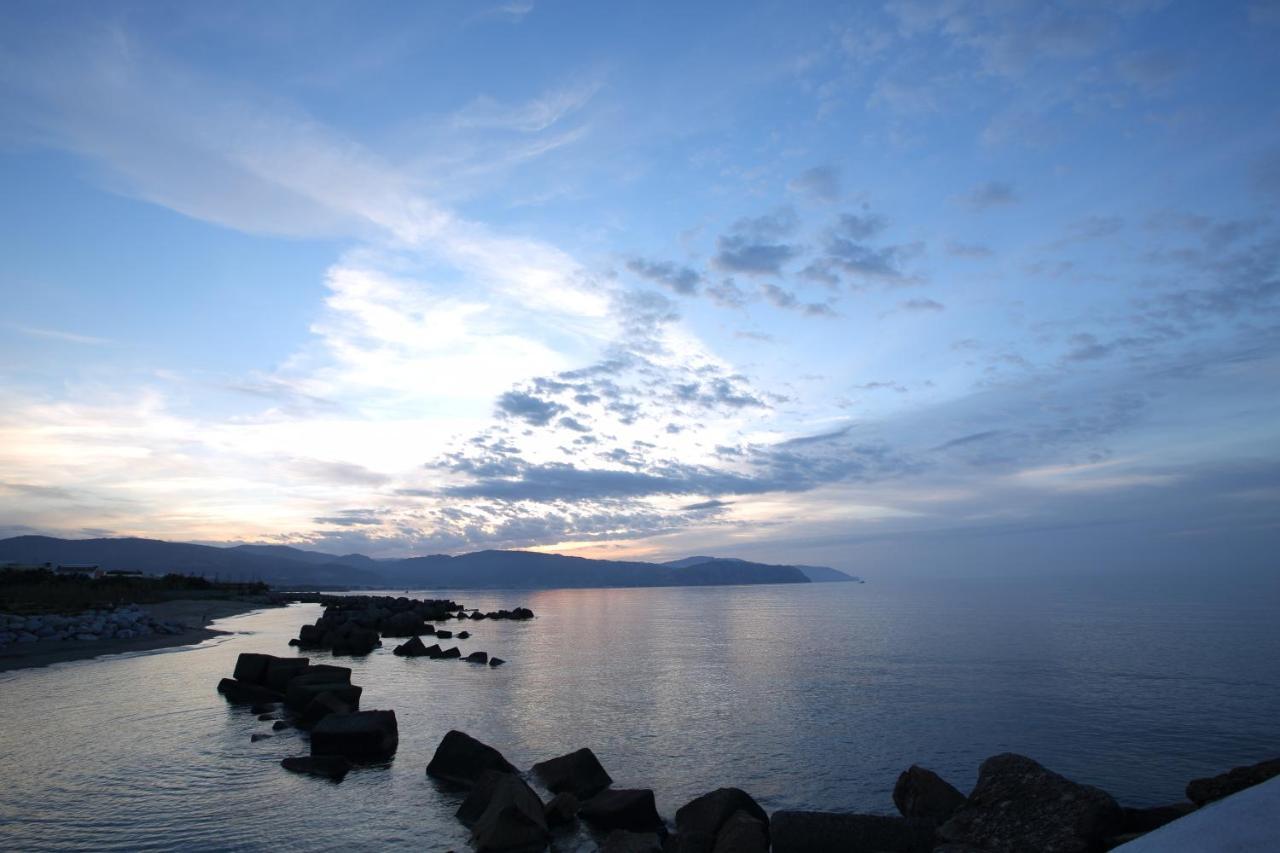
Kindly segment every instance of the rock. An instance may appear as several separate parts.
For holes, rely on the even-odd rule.
[[[1121,824],[1118,831],[1121,834],[1145,834],[1195,811],[1196,806],[1188,801],[1169,805],[1143,808],[1122,808]]]
[[[457,659],[461,658],[461,651],[456,647],[452,647],[442,651],[440,657],[447,659]]]
[[[237,681],[265,686],[268,666],[275,658],[270,655],[254,653],[242,653],[238,656],[233,676]]]
[[[434,644],[426,648],[425,652],[428,657],[434,659],[442,658],[443,654],[441,648],[438,644]]]
[[[266,733],[253,733],[251,736],[251,742],[257,742],[261,740],[270,738],[274,735]]]
[[[337,696],[329,692],[324,692],[315,697],[306,707],[301,714],[300,722],[303,727],[312,727],[330,714],[348,714],[357,709],[343,701]]]
[[[967,801],[937,831],[943,841],[969,845],[992,851],[1044,850],[1059,853],[1083,853],[1097,847],[1102,839],[1115,833],[1121,818],[1120,808],[1108,794],[1096,788],[1076,783],[1048,770],[1028,757],[1007,753],[987,759],[981,766],[978,782]]]
[[[623,830],[613,830],[606,839],[604,844],[599,849],[600,853],[662,853],[662,841],[657,833],[640,833]]]
[[[332,644],[332,650],[335,655],[341,654],[354,655],[366,655],[370,653],[381,644],[377,631],[369,628],[358,628],[342,635]]]
[[[513,774],[517,770],[497,750],[462,732],[451,730],[445,735],[426,768],[426,775],[464,787],[472,787],[486,770]]]
[[[717,834],[713,853],[768,853],[770,848],[768,824],[747,812],[741,810],[734,813],[721,827]]]
[[[470,654],[466,657],[467,662],[482,664],[488,664],[488,656],[486,652],[482,651],[478,651]]]
[[[448,639],[453,637],[453,633],[448,630],[437,630],[434,635],[439,639]]]
[[[279,704],[275,702],[262,702],[260,703],[255,703],[250,709],[251,713],[258,714],[272,714],[278,709]]]
[[[504,778],[513,774],[495,770],[485,770],[479,776],[461,805],[455,813],[455,817],[466,827],[471,828],[477,823],[492,799],[494,791]]]
[[[257,718],[259,722],[260,721],[270,721],[278,719],[275,713],[265,713],[263,714],[259,714]]]
[[[410,640],[394,648],[393,653],[398,656],[415,657],[427,655],[427,648],[419,636],[413,636]]]
[[[944,823],[967,799],[963,794],[935,773],[917,765],[913,765],[900,775],[894,787],[893,798],[896,807],[903,817],[930,820],[938,824]]]
[[[272,657],[267,664],[265,675],[260,683],[272,690],[281,693],[285,692],[290,681],[309,666],[309,659],[304,657],[292,658],[282,658]]]
[[[394,710],[368,710],[344,714],[330,714],[321,719],[311,732],[311,752],[312,756],[331,755],[340,755],[350,759],[377,759],[387,757],[394,753],[398,744],[398,728]]]
[[[587,800],[610,785],[612,780],[591,750],[587,748],[582,748],[571,753],[536,764],[532,767],[532,771],[547,788],[555,793],[568,792],[572,793],[580,800]]]
[[[657,812],[653,791],[648,789],[606,789],[584,803],[578,813],[582,819],[601,829],[623,829],[641,832],[666,830]]]
[[[279,731],[287,729],[292,727],[290,723],[286,721],[282,720],[278,720],[273,723],[273,731]]]
[[[234,679],[224,678],[219,683],[217,687],[218,692],[222,694],[231,702],[237,704],[251,704],[263,702],[279,701],[282,697],[277,693],[267,688],[256,685],[239,682]]]
[[[580,807],[580,803],[577,797],[570,792],[562,792],[554,796],[547,804],[544,810],[546,821],[549,827],[556,827],[570,824],[575,820]]]
[[[505,663],[505,660],[498,657],[491,657],[489,663],[490,667],[496,667],[500,666]]]
[[[296,711],[304,711],[319,695],[329,693],[353,709],[358,709],[362,690],[360,686],[324,680],[329,675],[321,673],[314,676],[303,676],[296,678],[289,683],[286,698],[287,706]]]
[[[423,620],[419,615],[411,611],[404,611],[393,615],[384,622],[382,629],[382,635],[392,637],[410,637],[421,633],[423,626]]]
[[[717,847],[717,839],[722,827],[736,814],[740,812],[760,823],[764,828],[765,849],[768,849],[768,815],[750,795],[737,788],[721,788],[696,798],[678,810],[676,814],[676,830],[680,838],[680,853],[711,853]],[[751,835],[745,828],[740,834]]]
[[[773,814],[770,826],[773,853],[877,853],[882,850],[898,853],[928,853],[933,845],[933,824],[904,818],[873,815],[781,810]],[[1024,853],[1041,848],[1027,848]]]
[[[1252,765],[1239,767],[1217,776],[1193,780],[1187,785],[1186,792],[1187,798],[1198,806],[1202,806],[1266,781],[1280,773],[1280,757]]]
[[[464,630],[457,633],[456,638],[460,640],[470,639],[471,635],[469,631]]]
[[[281,766],[293,772],[311,775],[330,779],[336,781],[341,780],[351,768],[351,764],[344,758],[340,756],[302,756],[285,758],[281,762]]]
[[[514,773],[489,774],[485,777],[499,776],[495,782],[489,783],[487,778],[476,789],[488,789],[489,797],[482,813],[472,828],[472,836],[478,853],[492,851],[524,851],[541,850],[546,847],[549,833],[544,814],[544,806],[537,794]]]
[[[130,639],[136,636],[135,632],[129,629],[122,629],[117,630],[113,636],[117,639]]]
[[[98,635],[94,633],[79,633],[74,636],[77,641],[91,642],[99,639]],[[24,632],[18,636],[18,642],[34,642],[39,639],[36,635]]]

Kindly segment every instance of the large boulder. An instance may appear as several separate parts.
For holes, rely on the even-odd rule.
[[[386,619],[382,627],[382,635],[392,637],[410,637],[421,633],[424,625],[423,618],[413,611],[403,611],[395,614]]]
[[[265,685],[265,681],[268,665],[274,658],[270,655],[254,653],[241,653],[238,657],[233,676],[237,681],[250,684]]]
[[[782,810],[774,813],[770,825],[773,853],[878,853],[883,850],[898,853],[928,853],[933,845],[933,826],[931,822],[909,820],[905,818],[874,815]],[[1037,848],[1027,848],[1026,853]]]
[[[472,788],[486,769],[513,774],[517,770],[497,750],[462,732],[451,730],[445,735],[426,768],[426,774],[446,782]]]
[[[338,696],[329,692],[323,692],[310,701],[301,713],[299,722],[302,727],[307,728],[313,727],[330,714],[348,714],[359,709],[344,701]]]
[[[758,822],[764,829],[765,849],[768,849],[768,815],[749,794],[737,788],[721,788],[696,798],[680,808],[675,815],[676,831],[680,841],[679,850],[683,853],[711,853],[716,849],[722,828],[736,814],[741,812]],[[749,827],[739,829],[739,834],[752,835]]]
[[[716,842],[712,853],[768,853],[770,846],[768,825],[748,812],[740,810],[734,813],[721,827],[716,837]]]
[[[477,651],[467,655],[466,660],[469,662],[479,664],[487,664],[489,659],[487,653],[483,651]]]
[[[543,804],[535,792],[517,774],[487,770],[481,775],[456,813],[459,820],[473,831],[473,836],[478,850],[540,850],[546,846],[548,833]]]
[[[224,695],[231,703],[253,705],[258,703],[277,702],[283,699],[282,695],[265,687],[255,684],[241,682],[231,678],[222,678],[217,687],[218,692]]]
[[[288,684],[292,679],[306,670],[309,665],[309,659],[304,657],[297,658],[272,658],[268,663],[263,684],[275,692],[284,693],[287,689]]]
[[[899,776],[893,791],[893,802],[903,817],[930,820],[941,825],[967,800],[962,793],[935,773],[917,765],[913,765]]]
[[[326,680],[327,674],[318,674],[314,676],[302,676],[290,681],[286,695],[286,704],[291,710],[304,711],[319,695],[327,693],[332,695],[354,709],[358,709],[362,690],[360,686],[346,683]]]
[[[350,763],[343,756],[301,756],[284,758],[281,762],[281,766],[293,772],[326,778],[336,781],[342,779],[351,768]]]
[[[599,853],[663,853],[662,838],[656,833],[640,833],[623,830],[614,830],[607,837],[604,843],[599,849]]]
[[[427,648],[419,636],[413,636],[410,640],[394,648],[393,653],[398,656],[413,657],[426,656],[428,653]]]
[[[1280,757],[1252,765],[1239,767],[1217,776],[1193,780],[1187,785],[1186,792],[1187,798],[1198,806],[1202,806],[1263,782],[1280,774]]]
[[[367,710],[343,715],[331,714],[320,720],[311,732],[311,752],[312,756],[329,755],[340,755],[350,759],[365,759],[374,760],[387,757],[394,753],[398,744],[398,728],[394,710]]]
[[[335,655],[366,655],[370,653],[381,644],[378,632],[374,629],[370,628],[357,627],[343,632],[336,637],[332,645],[332,650]]]
[[[588,799],[610,785],[612,780],[591,750],[587,748],[582,748],[574,752],[533,765],[532,771],[549,790],[555,793],[568,792],[572,793],[580,800]]]
[[[1191,802],[1183,802],[1168,805],[1142,808],[1123,808],[1120,828],[1117,834],[1123,835],[1132,834],[1145,834],[1193,812],[1197,807]]]
[[[648,789],[605,789],[584,803],[579,812],[579,817],[600,829],[622,829],[640,832],[657,831],[665,833],[665,827],[657,812],[653,791]]]
[[[456,647],[451,647],[451,648],[443,650],[439,657],[446,659],[457,659],[461,657],[461,651]]]
[[[564,792],[555,795],[545,806],[544,813],[549,827],[556,827],[570,824],[575,820],[580,807],[580,802],[576,796],[568,792]]]
[[[990,757],[981,765],[978,783],[968,799],[937,832],[942,840],[1002,853],[1035,850],[1056,853],[1086,853],[1099,845],[1103,838],[1114,834],[1121,821],[1121,809],[1109,795],[1097,788],[1076,783],[1048,770],[1030,758],[1010,753]]]

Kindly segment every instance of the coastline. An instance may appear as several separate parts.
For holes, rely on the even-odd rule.
[[[96,658],[101,656],[197,644],[207,639],[228,633],[207,627],[215,620],[280,605],[261,598],[247,599],[179,599],[142,605],[144,609],[162,621],[181,624],[188,629],[179,634],[154,635],[127,639],[103,639],[85,642],[70,641],[34,643],[10,646],[0,650],[0,673],[24,669],[42,667],[64,662]]]

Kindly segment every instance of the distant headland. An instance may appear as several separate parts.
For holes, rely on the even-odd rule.
[[[225,580],[264,582],[274,587],[294,589],[496,588],[525,589],[734,585],[830,582],[861,582],[858,578],[828,567],[768,564],[732,558],[695,556],[664,563],[594,559],[539,552],[511,550],[487,550],[453,556],[440,554],[398,559],[376,559],[360,554],[337,555],[280,545],[242,545],[222,547],[140,538],[63,539],[43,536],[21,536],[0,540],[0,564],[66,566],[74,570],[127,571],[158,575],[173,573]]]

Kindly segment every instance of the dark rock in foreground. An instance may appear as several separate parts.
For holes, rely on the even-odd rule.
[[[500,666],[505,663],[505,660],[498,657],[491,657],[489,663],[490,667],[496,667]]]
[[[426,656],[428,651],[420,636],[413,636],[410,640],[394,648],[393,653],[398,656],[413,657]]]
[[[332,714],[326,716],[316,725],[311,734],[311,756],[338,755],[351,759],[375,759],[384,758],[394,753],[398,745],[398,728],[394,710],[368,710],[344,715]]]
[[[933,772],[917,765],[913,765],[900,775],[894,788],[893,797],[895,805],[903,817],[930,820],[938,824],[944,823],[967,799],[962,793]]]
[[[724,827],[739,815],[759,825],[754,827],[740,819],[735,820],[733,833],[745,850],[761,849],[767,851],[769,846],[768,815],[748,793],[736,788],[721,788],[694,799],[676,812],[676,826],[680,853],[711,853],[723,846],[734,849],[727,838],[721,843]],[[763,839],[763,847],[758,843],[757,838]]]
[[[1280,774],[1280,757],[1253,765],[1238,767],[1217,776],[1193,780],[1187,785],[1186,794],[1189,800],[1199,806],[1216,801],[1237,792],[1264,782]]]
[[[1142,808],[1123,808],[1119,834],[1145,834],[1193,812],[1197,808],[1193,803],[1188,802],[1161,806]]]
[[[588,799],[610,785],[612,780],[591,750],[586,747],[574,752],[536,764],[532,768],[532,772],[554,793],[570,792],[580,800]]]
[[[715,845],[711,853],[768,853],[770,846],[768,825],[744,811],[737,811],[722,826],[717,834]]]
[[[517,770],[497,750],[462,732],[451,730],[444,737],[426,768],[427,775],[448,782],[466,787],[474,786],[485,770],[491,770],[506,773],[513,773]]]
[[[461,652],[456,646],[442,651],[440,657],[446,659],[456,659],[461,658]]]
[[[871,815],[782,810],[774,813],[770,826],[774,853],[877,853],[882,850],[898,853],[928,853],[933,845],[933,823],[910,821],[905,818]],[[1026,848],[1024,852],[1040,848]]]
[[[605,843],[600,848],[600,853],[662,853],[663,848],[661,839],[657,833],[640,833],[623,830],[613,830],[606,839]]]
[[[648,789],[607,789],[596,795],[582,805],[579,815],[582,819],[601,829],[623,829],[638,832],[658,831],[665,834],[665,827],[657,812],[653,791]]]
[[[339,781],[352,767],[345,757],[338,756],[301,756],[284,758],[281,762],[281,766],[290,771]]]
[[[469,817],[479,812],[479,816],[473,821],[472,834],[477,850],[482,852],[493,851],[541,850],[546,847],[549,833],[544,814],[544,806],[537,794],[516,774],[486,771],[459,812],[460,818]]]
[[[483,664],[487,664],[489,659],[487,653],[483,651],[478,651],[470,654],[466,657],[466,660],[471,663]]]
[[[1097,788],[1076,783],[1048,770],[1026,756],[1007,753],[989,758],[981,765],[978,783],[968,799],[938,831],[939,837],[948,842],[973,846],[986,850],[1013,853],[1030,850],[1051,851],[1058,853],[1085,853],[1098,847],[1103,839],[1114,834],[1121,823],[1121,809],[1109,795]]]
[[[284,699],[281,694],[259,685],[242,682],[228,678],[222,678],[217,687],[218,692],[224,695],[231,703],[251,705],[266,702],[276,702]]]
[[[575,820],[580,807],[579,799],[571,793],[566,792],[555,795],[545,806],[544,813],[548,827],[556,827],[570,824]]]

